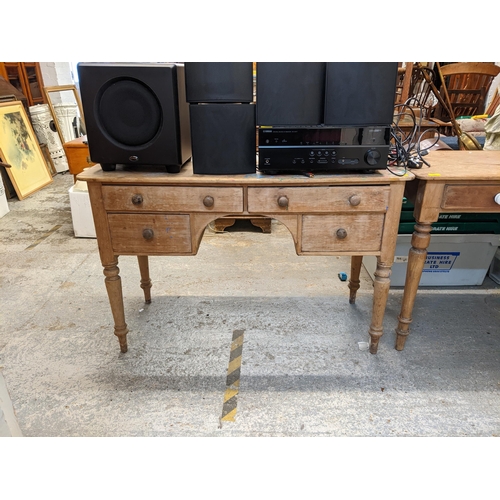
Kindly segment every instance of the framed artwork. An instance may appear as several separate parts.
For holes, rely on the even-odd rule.
[[[20,101],[0,103],[0,161],[11,166],[6,169],[19,200],[23,199],[52,182],[53,178],[47,166],[34,132],[23,105]]]

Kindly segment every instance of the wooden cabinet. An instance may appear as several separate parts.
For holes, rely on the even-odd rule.
[[[26,96],[29,106],[45,103],[43,89],[44,85],[39,64],[38,62],[0,62],[0,74],[18,90]]]
[[[86,168],[94,165],[90,158],[89,148],[87,142],[87,136],[82,136],[72,140],[63,144],[63,148],[65,152],[70,173],[74,176],[76,182],[76,175],[82,172]]]

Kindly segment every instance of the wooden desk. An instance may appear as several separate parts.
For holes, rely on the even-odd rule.
[[[440,212],[500,212],[500,200],[495,202],[495,196],[500,193],[500,151],[434,151],[425,157],[431,168],[425,166],[420,170],[413,170],[416,179],[406,185],[405,196],[414,203],[415,231],[412,236],[402,305],[397,329],[396,350],[403,350],[412,318],[412,312],[431,237],[431,224],[437,221]]]
[[[402,177],[384,171],[368,174],[350,174],[320,175],[310,178],[298,175],[280,176],[265,176],[258,174],[218,176],[192,174],[192,167],[189,163],[177,174],[168,174],[164,168],[152,169],[118,169],[113,172],[103,172],[99,165],[86,169],[77,178],[87,182],[107,291],[115,324],[114,333],[118,337],[122,353],[127,351],[127,326],[125,320],[121,282],[118,266],[118,255],[137,255],[141,275],[141,282],[146,302],[151,301],[148,256],[159,255],[196,255],[207,223],[225,216],[255,215],[275,218],[286,226],[291,233],[298,255],[351,255],[352,269],[349,284],[350,302],[354,303],[359,284],[359,275],[363,255],[376,255],[378,263],[374,285],[373,311],[369,333],[371,340],[370,351],[375,354],[383,332],[382,325],[390,283],[389,278],[394,255],[405,181],[413,179],[411,172]]]

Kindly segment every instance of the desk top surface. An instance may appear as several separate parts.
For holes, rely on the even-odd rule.
[[[500,151],[472,151],[438,150],[430,152],[424,159],[431,165],[428,168],[425,163],[421,169],[413,169],[412,172],[417,179],[429,181],[491,181],[496,182],[500,181]]]
[[[322,174],[316,174],[312,177],[298,174],[276,175],[267,175],[258,173],[233,175],[207,175],[193,174],[192,164],[189,162],[182,167],[181,172],[173,174],[166,172],[165,167],[127,167],[118,165],[115,171],[104,172],[99,165],[87,168],[77,176],[78,180],[108,184],[137,184],[200,185],[245,185],[270,186],[285,185],[289,186],[298,185],[307,185],[384,184],[395,182],[405,182],[414,179],[414,174],[399,167],[392,170],[399,175],[394,174],[387,170],[375,171],[371,173],[353,172]]]

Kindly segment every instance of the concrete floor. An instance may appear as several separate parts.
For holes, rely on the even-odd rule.
[[[216,233],[208,227],[197,257],[159,257],[150,259],[153,300],[149,306],[144,304],[136,258],[120,257],[126,316],[129,329],[129,353],[119,353],[95,239],[74,238],[68,194],[73,176],[58,174],[53,183],[23,201],[9,200],[10,212],[0,220],[0,369],[11,401],[0,391],[4,420],[3,435],[44,436],[305,436],[309,437],[358,436],[500,436],[500,287],[488,278],[481,287],[422,289],[417,297],[411,334],[402,353],[393,349],[402,290],[391,289],[378,355],[372,355],[361,347],[368,339],[373,282],[364,268],[356,305],[349,305],[347,283],[339,281],[338,272],[350,272],[349,257],[297,257],[288,231],[276,222],[270,235],[243,225],[231,232]],[[221,420],[234,331],[242,332],[241,370],[234,422]]]

